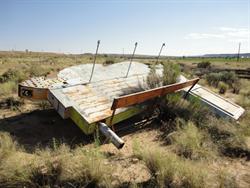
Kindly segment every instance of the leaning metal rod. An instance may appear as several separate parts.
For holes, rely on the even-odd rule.
[[[136,41],[134,49],[132,56],[130,60],[130,63],[127,71],[126,78],[127,78],[131,67],[132,61],[133,60],[136,49],[138,43]]]
[[[241,43],[239,43],[238,51],[237,58],[237,62],[238,62],[240,57],[240,53]]]
[[[89,83],[91,82],[94,71],[95,66],[96,58],[98,51],[100,43],[100,40],[98,40],[97,43],[96,53],[95,53],[93,65],[91,74],[90,78]]]
[[[157,64],[160,56],[163,48],[165,45],[165,43],[163,43],[161,47],[160,51],[157,58],[156,63]]]

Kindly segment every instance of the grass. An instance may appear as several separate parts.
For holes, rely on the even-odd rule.
[[[168,186],[173,187],[180,187],[184,186],[189,187],[205,187],[205,181],[206,172],[200,168],[197,168],[197,166],[193,166],[192,162],[181,158],[174,154],[155,147],[154,148],[142,149],[143,147],[139,146],[138,144],[134,145],[134,155],[145,162],[147,166],[150,170],[152,174],[156,179],[156,184],[162,187]]]
[[[215,145],[212,142],[209,135],[204,131],[199,129],[191,122],[188,122],[184,124],[186,125],[178,126],[177,130],[171,134],[170,133],[169,137],[174,147],[174,150],[176,150],[176,153],[187,158],[194,159],[207,159],[216,158],[218,154],[217,153],[217,149]]]
[[[133,149],[135,156],[144,161],[154,177],[155,177],[155,182],[153,187],[203,187],[236,187],[236,182],[233,175],[229,171],[224,168],[217,171],[209,168],[210,163],[203,161],[193,161],[188,159],[184,159],[181,157],[161,147],[143,147],[138,144],[138,142],[134,142]]]
[[[12,94],[17,92],[17,86],[16,82],[12,81],[8,81],[6,82],[5,82],[1,84],[0,85],[0,89],[1,87],[0,91],[0,95],[3,96],[10,96]]]
[[[250,81],[235,78],[231,73],[224,73],[211,79],[211,87],[220,86],[219,82],[228,85],[227,94],[231,91],[238,104],[245,108],[246,112],[237,123],[218,118],[206,108],[202,107],[197,99],[183,100],[180,94],[167,95],[165,99],[159,100],[160,112],[158,117],[159,139],[164,145],[151,146],[134,143],[133,148],[134,155],[141,160],[151,172],[150,187],[237,187],[238,183],[230,171],[223,167],[225,161],[230,161],[229,157],[237,160],[250,154],[250,149],[246,144],[246,138],[250,138]],[[123,185],[112,185],[115,180],[112,176],[115,166],[109,165],[109,158],[101,152],[98,147],[88,147],[78,146],[71,148],[63,143],[58,143],[54,139],[51,145],[46,148],[39,148],[34,152],[28,152],[11,137],[9,133],[0,132],[0,187],[96,187],[111,187]],[[17,83],[31,76],[44,76],[57,72],[63,68],[73,65],[93,62],[93,54],[77,55],[70,55],[46,53],[12,53],[0,53],[0,94],[6,104],[8,98],[17,92]],[[180,68],[177,64],[185,64],[196,68],[197,66],[206,67],[208,63],[198,64],[202,62],[210,62],[210,67],[239,68],[250,67],[249,60],[242,59],[238,64],[235,59],[211,58],[160,58],[164,68],[164,78],[156,77],[155,70],[151,69],[148,86],[153,88],[165,84],[172,84],[180,73]],[[106,63],[111,60],[110,64],[122,61],[128,57],[113,56],[105,54],[97,56],[97,63]],[[38,107],[42,109],[48,109],[48,102],[39,102]],[[137,59],[150,65],[156,62],[152,59]],[[240,86],[238,92],[233,92],[236,86]],[[215,169],[211,166],[215,163],[219,168]],[[15,100],[9,99],[10,107]],[[135,187],[140,187],[140,184],[131,184]],[[207,81],[203,79],[203,84],[207,85]],[[186,72],[190,74],[191,69]]]
[[[84,148],[80,146],[72,150],[66,144],[61,144],[55,147],[43,149],[38,149],[33,153],[28,153],[18,145],[16,141],[14,141],[8,133],[1,132],[0,137],[0,187],[26,186],[30,187],[41,186],[64,186],[68,185],[81,187],[92,186],[110,187],[112,178],[111,177],[112,167],[108,166],[104,164],[106,157],[96,148]]]

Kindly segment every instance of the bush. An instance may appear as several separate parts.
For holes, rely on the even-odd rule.
[[[232,72],[224,71],[220,73],[221,79],[221,81],[225,82],[227,84],[231,87],[232,87],[232,84],[238,82],[238,78],[236,74],[234,73],[236,72]]]
[[[228,85],[223,82],[220,81],[218,84],[219,89],[219,93],[222,94],[223,94],[227,91],[228,87]]]
[[[177,152],[179,154],[187,158],[196,159],[205,158],[209,158],[213,157],[213,159],[216,155],[216,147],[214,147],[207,133],[200,130],[191,122],[189,122],[185,125],[181,125],[184,127],[182,128],[178,127],[177,131],[171,134],[170,137],[171,142],[176,146]]]
[[[177,78],[180,74],[180,66],[178,64],[170,63],[172,62],[168,62],[163,64],[163,85],[166,85],[176,83],[177,79]]]
[[[13,97],[8,97],[8,98],[2,101],[0,101],[0,109],[3,108],[9,108],[13,110],[17,109],[18,107],[24,104],[24,102],[22,100],[16,99]]]
[[[210,68],[211,67],[211,63],[208,61],[203,61],[197,64],[198,69],[199,68]]]
[[[218,87],[219,82],[221,81],[227,84],[232,88],[234,83],[238,83],[238,81],[239,81],[237,76],[234,72],[222,71],[224,72],[214,73],[209,73],[206,77],[206,81],[207,79],[208,84],[213,86]]]
[[[10,81],[0,84],[0,89],[1,87],[0,94],[1,95],[6,96],[11,94],[15,92],[17,92],[17,86],[16,82],[12,81]]]
[[[30,67],[29,74],[30,72],[30,76],[45,76],[49,74],[51,69],[50,68],[39,65],[33,65]]]
[[[106,61],[105,59],[104,65],[108,65],[113,64],[116,62],[112,59],[107,59]]]
[[[10,69],[4,73],[0,76],[0,83],[2,83],[10,81],[14,81],[19,82],[23,81],[26,77],[25,73],[22,71]]]
[[[150,71],[147,77],[147,87],[150,89],[154,88],[159,87],[162,85],[162,79],[156,72],[155,66],[153,66],[150,70]]]
[[[206,79],[209,85],[217,87],[219,82],[221,81],[221,79],[220,81],[221,77],[220,73],[209,73],[206,77]]]

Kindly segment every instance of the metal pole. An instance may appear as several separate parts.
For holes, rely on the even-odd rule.
[[[156,63],[157,64],[161,53],[163,48],[165,45],[165,43],[163,43],[161,47],[160,51],[157,58]]]
[[[237,61],[239,61],[240,55],[240,51],[241,43],[239,43],[238,53],[237,57]]]
[[[127,71],[126,78],[127,78],[131,67],[132,61],[133,60],[136,49],[138,43],[136,41],[134,49],[132,56],[130,60],[130,63]]]
[[[107,138],[119,149],[121,149],[124,145],[124,141],[114,132],[104,123],[102,122],[98,122],[99,128],[99,129],[106,137]]]
[[[93,65],[91,74],[90,78],[89,83],[91,82],[94,71],[95,66],[96,58],[98,51],[100,43],[100,40],[98,40],[97,43],[96,53],[95,53]]]

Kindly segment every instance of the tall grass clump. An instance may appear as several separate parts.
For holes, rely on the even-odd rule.
[[[70,149],[67,145],[54,142],[53,146],[43,149],[38,149],[33,153],[28,153],[23,149],[13,140],[9,134],[5,133],[0,133],[0,187],[64,187],[70,185],[74,187],[111,187],[111,183],[112,179],[111,175],[112,171],[112,167],[106,165],[105,161],[107,161],[104,155],[96,148],[84,148],[80,146],[74,149]]]
[[[156,186],[163,187],[206,187],[206,181],[207,173],[205,169],[200,167],[199,164],[182,158],[173,153],[169,152],[157,147],[142,147],[138,144],[134,144],[133,149],[135,156],[144,161],[151,172],[153,177],[155,177],[156,181]]]
[[[5,82],[1,84],[0,85],[1,89],[0,90],[0,95],[5,96],[9,95],[17,91],[17,83],[13,81],[9,81]]]
[[[187,158],[194,159],[204,159],[215,158],[217,149],[213,144],[209,136],[206,132],[199,129],[191,122],[186,122],[188,123],[183,124],[180,126],[178,126],[177,130],[169,135],[169,137],[177,153],[178,154]]]

